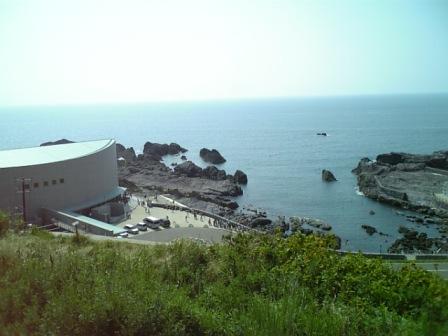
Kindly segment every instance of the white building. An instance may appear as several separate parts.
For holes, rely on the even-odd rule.
[[[23,213],[24,207],[27,222],[36,222],[44,209],[55,211],[74,211],[95,206],[120,196],[125,190],[118,186],[116,145],[114,140],[101,140],[57,145],[0,151],[0,209],[12,214]]]

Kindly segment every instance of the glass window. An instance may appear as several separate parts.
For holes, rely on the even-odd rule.
[[[57,181],[56,180],[52,180],[52,185],[56,185],[57,183]]]
[[[49,185],[48,181],[44,181],[44,185],[45,187]]]
[[[65,181],[65,179],[64,178],[60,178],[59,181],[59,183],[63,184]]]
[[[39,183],[38,182],[34,182],[33,186],[34,188],[38,188],[39,187]]]

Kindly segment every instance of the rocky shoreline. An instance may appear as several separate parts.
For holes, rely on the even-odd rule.
[[[406,216],[406,220],[422,225],[436,225],[441,236],[437,238],[429,238],[423,233],[419,233],[414,230],[402,229],[398,232],[404,236],[394,242],[388,251],[392,253],[411,253],[422,252],[426,253],[437,252],[448,252],[448,203],[446,194],[448,190],[448,151],[438,151],[428,155],[401,153],[390,153],[377,155],[375,162],[367,158],[361,159],[357,166],[352,172],[356,175],[359,189],[365,196],[390,205],[419,213],[421,215],[407,215],[397,211],[398,215]]]
[[[119,181],[121,185],[136,193],[167,193],[181,199],[186,198],[203,202],[195,202],[201,210],[211,211],[223,215],[238,208],[238,204],[229,197],[235,197],[244,194],[241,185],[247,183],[247,175],[238,169],[233,176],[214,166],[209,166],[204,169],[198,166],[191,161],[185,161],[171,169],[161,161],[165,155],[180,155],[186,153],[186,149],[175,143],[167,144],[161,144],[148,142],[144,144],[143,154],[136,155],[133,148],[125,148],[122,144],[117,144],[117,159],[122,161],[118,169]]]
[[[237,211],[239,204],[231,198],[242,195],[243,191],[241,186],[248,183],[248,177],[243,171],[237,170],[231,175],[213,165],[203,168],[188,160],[184,154],[188,151],[176,143],[166,144],[160,144],[147,142],[144,147],[143,154],[136,155],[133,148],[127,148],[121,144],[117,144],[117,159],[124,161],[119,167],[119,177],[120,185],[127,188],[132,192],[143,194],[164,193],[169,194],[178,201],[190,207],[214,213],[240,223],[249,227],[269,232],[280,230],[286,235],[299,231],[305,234],[317,234],[322,235],[331,234],[332,227],[327,223],[317,219],[301,217],[294,217],[287,220],[285,217],[280,217],[275,220],[268,218],[265,212],[261,212],[255,209],[244,209]],[[216,149],[210,150],[202,148],[200,156],[207,162],[223,163],[225,160]],[[162,160],[165,155],[182,155],[183,162],[175,165],[171,168],[165,165]],[[335,237],[336,247],[340,247],[341,238]]]

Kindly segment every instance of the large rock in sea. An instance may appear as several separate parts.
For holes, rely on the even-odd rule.
[[[240,184],[244,184],[244,185],[248,183],[248,179],[246,174],[240,170],[236,170],[235,174],[234,175],[234,180],[235,182]]]
[[[174,172],[179,175],[185,175],[189,177],[200,177],[202,174],[202,168],[196,165],[191,161],[186,161],[180,164],[179,164],[174,168]]]
[[[332,172],[328,170],[324,169],[323,171],[322,169],[322,180],[326,182],[330,182],[337,181],[337,180]]]
[[[151,159],[160,161],[164,155],[175,155],[180,153],[184,153],[188,150],[175,143],[165,144],[146,142],[143,151],[144,155]]]
[[[214,149],[210,150],[206,148],[202,148],[200,151],[200,156],[204,161],[209,162],[213,164],[221,164],[227,161],[226,160],[216,149]]]
[[[360,226],[365,230],[367,234],[371,236],[372,235],[377,232],[376,228],[372,226],[364,224]]]
[[[74,143],[74,141],[69,140],[65,139],[61,139],[53,142],[46,142],[41,144],[40,146],[47,146],[56,145],[65,144]]]

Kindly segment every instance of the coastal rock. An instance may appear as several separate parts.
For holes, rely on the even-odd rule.
[[[154,192],[170,194],[177,199],[181,199],[183,204],[190,204],[204,210],[210,210],[217,214],[227,214],[238,208],[238,203],[229,197],[241,196],[243,192],[240,186],[232,180],[234,178],[228,178],[224,170],[220,170],[216,168],[203,169],[190,161],[186,161],[179,164],[173,169],[169,167],[163,162],[159,161],[161,157],[160,155],[167,152],[166,146],[161,147],[157,145],[147,145],[146,153],[138,155],[136,160],[124,165],[118,166],[119,180],[120,185],[125,187],[129,186],[141,193]],[[119,151],[123,151],[124,146],[118,148]]]
[[[179,145],[175,143],[165,144],[146,142],[143,151],[144,155],[153,160],[154,160],[160,161],[164,155],[175,155],[181,153],[185,153],[187,150]]]
[[[332,172],[328,170],[324,169],[323,171],[322,169],[322,180],[326,182],[330,182],[337,181],[337,180]]]
[[[135,161],[137,158],[135,151],[133,147],[127,148],[126,148],[121,144],[117,143],[116,146],[116,148],[117,158],[123,157],[127,162]]]
[[[237,183],[242,184],[244,185],[248,183],[248,179],[246,174],[240,170],[236,170],[236,171],[233,177],[234,177],[234,181]]]
[[[326,231],[329,231],[333,228],[329,224],[319,219],[314,218],[300,217],[299,218],[301,225],[305,225],[304,224]]]
[[[253,228],[264,227],[272,224],[272,220],[263,217],[259,217],[252,220],[249,224],[249,226]]]
[[[403,236],[403,238],[397,239],[391,246],[388,250],[389,253],[431,253],[434,251],[433,246],[435,242],[442,243],[443,241],[439,239],[435,238],[428,238],[427,233],[420,233],[414,230],[411,230],[404,227],[400,227],[399,231]]]
[[[203,169],[196,165],[191,161],[186,161],[174,167],[174,172],[179,175],[184,175],[190,177],[200,177],[202,174]]]
[[[74,143],[74,141],[69,140],[65,139],[61,139],[53,142],[46,142],[41,144],[40,146],[47,146],[56,145],[65,144]]]
[[[448,153],[445,151],[439,151],[429,155],[402,153],[395,152],[378,155],[376,162],[371,161],[367,158],[363,158],[352,172],[356,174],[359,190],[366,196],[376,200],[409,210],[419,212],[423,214],[442,218],[448,218],[448,212],[443,208],[447,206],[443,202],[443,196],[437,197],[437,195],[443,195],[444,191],[444,186],[448,184],[448,166],[446,162],[448,158]],[[422,224],[423,220],[420,218],[407,217],[408,220]]]
[[[222,155],[215,149],[210,150],[206,148],[202,148],[200,151],[200,156],[204,161],[209,162],[213,164],[221,164],[225,162],[227,162],[226,161]]]
[[[393,153],[382,154],[378,155],[376,159],[376,161],[380,164],[385,164],[396,165],[396,164],[404,162],[404,159],[402,153],[397,153],[391,152]]]
[[[206,178],[213,180],[225,180],[227,177],[225,170],[220,170],[214,166],[209,166],[202,170],[202,174],[201,175]]]
[[[322,136],[327,136],[327,133],[325,132],[320,132],[316,134]]]
[[[369,225],[364,224],[360,226],[367,232],[367,234],[371,236],[372,235],[377,232],[376,228],[373,227]]]
[[[182,159],[180,160],[186,161],[187,159],[188,158],[184,155],[183,154],[180,158]]]

